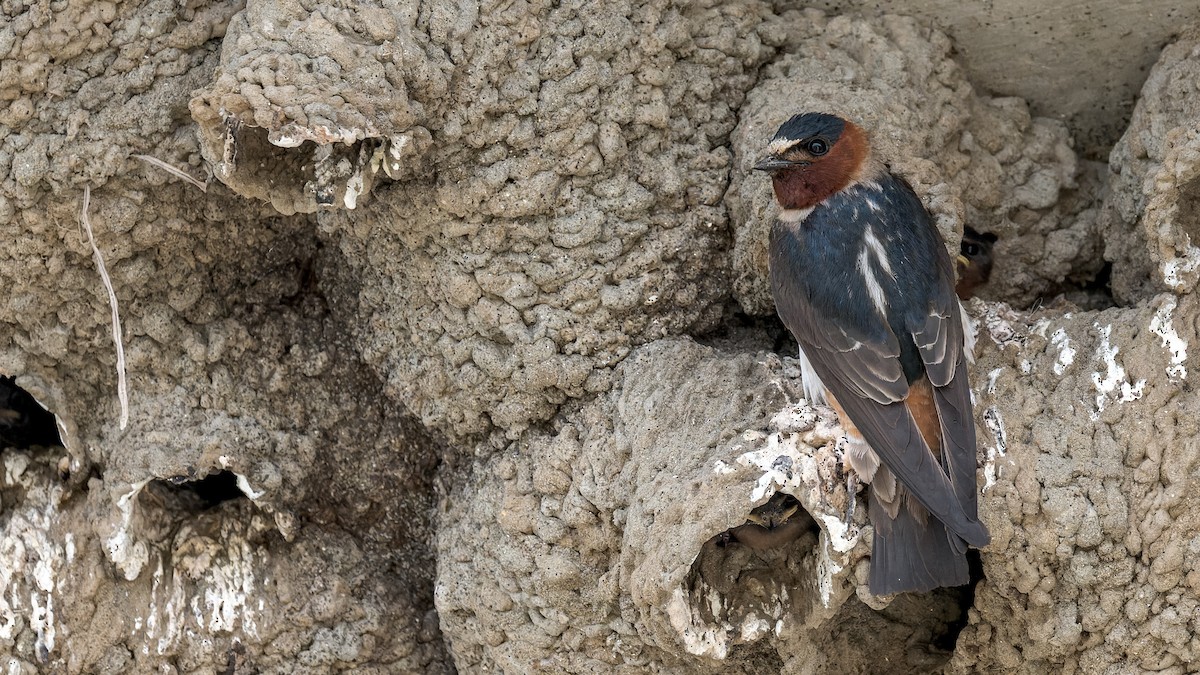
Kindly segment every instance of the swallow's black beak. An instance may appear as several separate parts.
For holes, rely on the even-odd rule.
[[[811,164],[811,162],[803,161],[792,161],[783,159],[776,156],[768,156],[757,162],[752,168],[759,171],[772,172],[788,168],[804,166]]]

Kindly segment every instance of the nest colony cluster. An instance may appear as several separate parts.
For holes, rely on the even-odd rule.
[[[1080,159],[1065,123],[1032,114],[1025,100],[984,96],[969,83],[948,37],[915,19],[778,11],[761,2],[503,4],[329,2],[0,4],[0,276],[7,290],[0,305],[0,649],[9,672],[686,672],[690,673],[929,672],[1094,672],[1131,667],[1182,672],[1200,665],[1200,580],[1186,562],[1197,556],[1196,417],[1186,349],[1197,341],[1200,217],[1200,42],[1188,32],[1163,51],[1107,164]],[[767,235],[773,212],[770,182],[750,170],[779,124],[801,110],[826,110],[857,121],[921,197],[952,253],[990,246],[992,273],[967,304],[979,346],[971,375],[980,450],[979,510],[992,535],[965,588],[879,599],[867,590],[871,531],[841,462],[842,434],[832,410],[810,405],[768,289]]]

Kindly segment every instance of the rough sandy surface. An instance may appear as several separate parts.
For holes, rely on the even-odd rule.
[[[444,117],[436,121],[434,147],[424,159],[424,176],[389,186],[366,212],[344,211],[321,218],[322,235],[345,254],[361,283],[350,317],[364,357],[423,421],[455,439],[500,428],[512,437],[533,422],[549,419],[562,402],[604,391],[611,385],[612,369],[636,345],[670,335],[707,332],[718,325],[727,293],[727,215],[721,199],[732,161],[727,139],[736,122],[735,112],[759,65],[773,54],[754,29],[768,14],[763,5],[748,3],[678,11],[650,4],[632,11],[615,5],[565,6],[539,14],[532,24],[501,14],[485,18],[464,47],[472,50],[441,102]]]
[[[972,624],[963,632],[952,664],[954,672],[1061,670],[1098,673],[1117,666],[1183,672],[1194,669],[1198,656],[1193,617],[1199,599],[1195,576],[1188,563],[1196,525],[1191,504],[1197,497],[1191,479],[1196,469],[1196,396],[1187,383],[1186,346],[1197,344],[1195,297],[1162,295],[1140,307],[1096,312],[1028,315],[1012,312],[1003,305],[982,306],[984,327],[976,381],[977,412],[990,432],[982,434],[985,486],[980,507],[994,540],[983,556],[985,579],[978,587]]]
[[[1200,170],[1195,33],[1166,48],[1108,165],[1080,161],[1071,137],[1092,132],[1030,113],[1048,102],[995,97],[947,36],[916,19],[833,17],[752,2],[445,6],[410,3],[98,3],[73,1],[0,4],[0,276],[0,368],[59,416],[65,447],[0,450],[0,662],[12,673],[643,672],[901,672],[1194,671],[1200,662],[1194,619],[1200,588],[1194,569],[1197,433],[1187,347],[1196,345]],[[770,213],[768,182],[746,170],[780,120],[811,106],[857,117],[929,206],[952,247],[964,224],[1000,235],[994,279],[969,306],[981,340],[973,375],[980,443],[981,512],[993,533],[976,589],[893,599],[871,597],[865,586],[871,531],[839,465],[839,431],[831,412],[802,402],[797,371],[772,315],[762,243]],[[758,552],[727,537],[776,491],[793,495],[811,519],[789,546]],[[119,302],[129,394],[128,425],[121,428],[110,302],[78,216],[87,187],[91,231]],[[150,154],[209,184],[207,193],[133,157]],[[1110,260],[1114,302],[1090,282]],[[210,499],[211,480],[225,480],[225,500]]]
[[[1026,99],[1036,115],[1064,121],[1071,127],[1076,146],[1083,156],[1094,160],[1105,159],[1113,144],[1124,132],[1131,112],[1151,66],[1158,60],[1162,48],[1177,38],[1182,27],[1200,20],[1200,7],[1170,0],[1145,0],[1135,3],[1103,2],[1084,5],[1025,0],[965,4],[954,0],[928,0],[905,3],[902,12],[943,29],[955,43],[956,59],[970,74],[971,81],[979,90]],[[900,12],[901,6],[886,0],[819,0],[808,4],[833,14],[854,13],[873,15]]]
[[[1163,50],[1162,57],[1152,70],[1127,131],[1112,150],[1109,167],[1112,188],[1104,208],[1105,257],[1113,262],[1113,291],[1122,301],[1135,302],[1160,291],[1189,292],[1200,277],[1200,194],[1200,114],[1195,105],[1197,78],[1200,74],[1200,36],[1193,29]]]

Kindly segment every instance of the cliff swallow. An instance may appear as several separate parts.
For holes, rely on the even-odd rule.
[[[735,542],[743,544],[756,551],[764,551],[780,547],[793,542],[814,525],[813,520],[793,496],[777,492],[769,501],[753,510],[744,524],[728,530],[722,540],[724,544]]]
[[[960,246],[960,253],[957,257],[957,281],[955,289],[960,300],[967,300],[973,297],[975,289],[984,284],[989,280],[994,262],[993,247],[998,238],[993,233],[981,233],[968,226],[964,230]]]
[[[771,284],[778,314],[798,341],[804,389],[811,400],[828,402],[838,413],[847,434],[846,461],[862,481],[870,483],[869,514],[874,531],[869,586],[877,595],[969,584],[966,548],[987,546],[991,536],[977,517],[976,442],[964,347],[964,330],[951,259],[926,209],[907,182],[892,173],[873,152],[866,132],[851,121],[827,114],[805,112],[782,124],[755,168],[770,173],[780,211],[771,228],[769,254]]]

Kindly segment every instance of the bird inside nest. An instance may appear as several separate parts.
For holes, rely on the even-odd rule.
[[[764,504],[751,511],[745,523],[724,532],[718,540],[718,545],[742,544],[753,550],[761,552],[782,547],[795,541],[815,524],[812,518],[792,495],[777,492]]]
[[[866,131],[850,120],[824,113],[797,114],[780,127],[754,168],[769,174],[779,211],[771,226],[769,250],[770,283],[778,314],[798,342],[803,387],[810,402],[827,402],[836,410],[847,437],[845,460],[860,480],[870,484],[869,517],[874,529],[869,587],[876,596],[969,584],[966,548],[987,546],[991,536],[977,515],[977,449],[966,359],[964,314],[955,291],[955,268],[932,219],[909,183],[893,173],[874,150]]]
[[[961,300],[968,300],[973,296],[977,288],[987,283],[990,277],[994,263],[994,245],[998,238],[994,233],[981,233],[966,225],[960,244],[960,254],[956,257],[957,274],[956,293]]]

